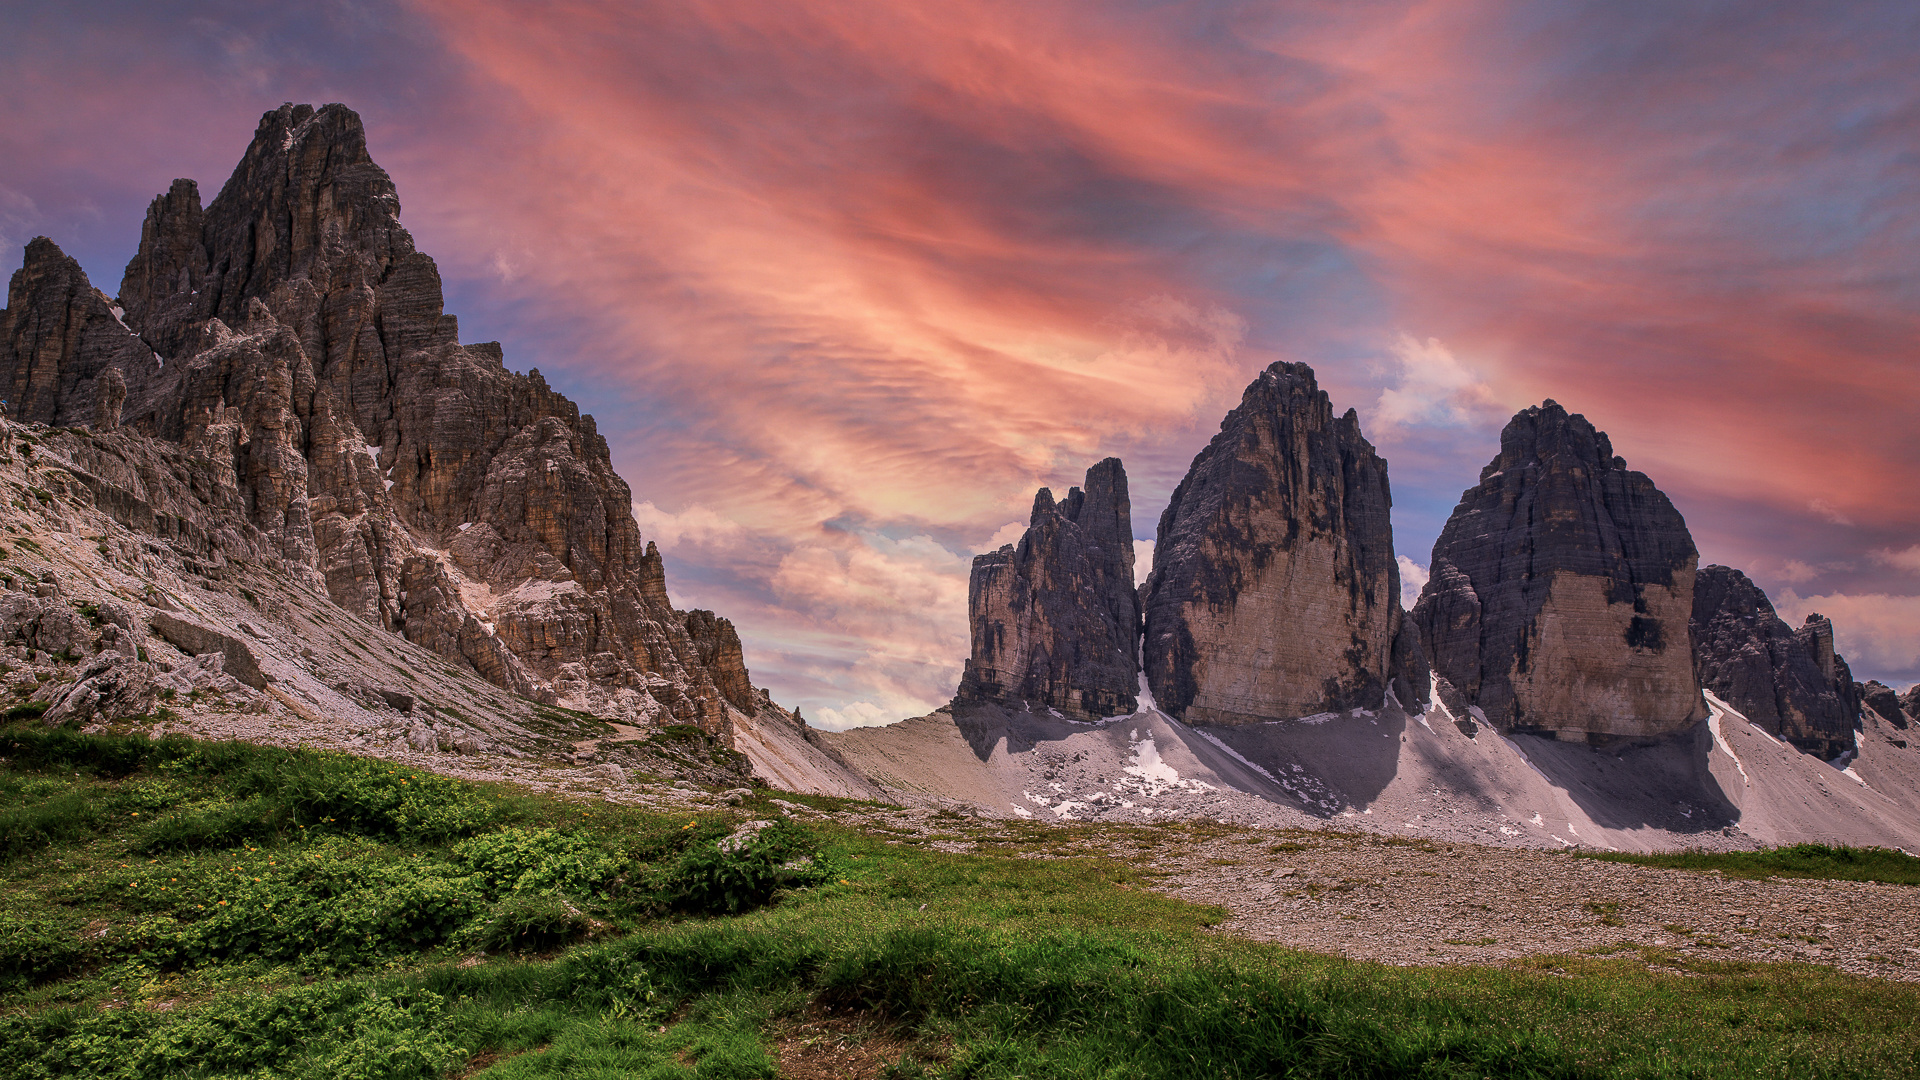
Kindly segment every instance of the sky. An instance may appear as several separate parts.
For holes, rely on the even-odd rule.
[[[27,239],[50,235],[112,294],[151,198],[181,176],[218,190],[263,114],[284,102],[346,102],[366,119],[370,152],[395,177],[408,230],[438,264],[465,341],[501,340],[513,369],[536,368],[599,420],[678,605],[714,608],[739,626],[753,680],[824,728],[886,722],[927,712],[952,696],[965,656],[970,555],[1017,539],[1037,486],[1063,491],[1108,454],[1126,462],[1142,554],[1174,485],[1255,374],[1274,360],[1305,361],[1390,462],[1396,547],[1408,582],[1421,581],[1434,538],[1513,412],[1549,397],[1592,420],[1684,513],[1703,558],[1746,570],[1790,622],[1825,613],[1857,676],[1905,687],[1920,673],[1920,4],[1901,2],[1113,2],[1002,0],[552,0],[328,0],[299,4],[0,2],[0,273],[17,269]]]

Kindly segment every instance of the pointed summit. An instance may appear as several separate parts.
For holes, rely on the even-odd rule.
[[[1387,464],[1362,435],[1353,410],[1337,418],[1308,365],[1276,362],[1254,380],[1209,445],[1198,454],[1161,517],[1146,598],[1144,656],[1154,698],[1170,715],[1198,723],[1250,723],[1360,707],[1380,708],[1390,686],[1405,706],[1425,699],[1426,677],[1411,635],[1404,633],[1392,536]]]
[[[1832,622],[1814,614],[1797,633],[1780,619],[1764,591],[1738,570],[1713,564],[1697,571],[1691,611],[1691,636],[1695,671],[1701,684],[1769,733],[1826,759],[1855,746],[1855,725],[1861,701],[1845,661],[1832,650]]]
[[[0,390],[15,420],[76,427],[95,419],[94,384],[110,368],[137,384],[155,367],[153,352],[117,317],[110,301],[92,285],[80,265],[45,236],[28,243],[23,265],[11,278],[6,308],[0,315]]]
[[[1075,719],[1088,720],[1133,712],[1137,704],[1136,645],[1140,615],[1134,586],[1132,536],[1126,475],[1119,458],[1107,458],[1087,471],[1084,488],[1073,488],[1059,504],[1046,487],[1036,493],[1028,530],[1019,543],[974,558],[968,592],[972,650],[955,702],[1054,709]]]

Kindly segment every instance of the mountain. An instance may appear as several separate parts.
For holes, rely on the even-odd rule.
[[[973,558],[969,587],[969,616],[972,650],[955,700],[958,705],[989,703],[1050,709],[1082,721],[1131,712],[1136,708],[1139,601],[1135,588],[1131,522],[1126,473],[1119,458],[1108,458],[1088,469],[1083,487],[1075,487],[1057,504],[1048,488],[1037,491],[1028,529],[1019,542]]]
[[[1144,666],[1154,698],[1169,715],[1195,723],[1236,724],[1383,705],[1390,683],[1401,702],[1412,705],[1427,695],[1425,665],[1403,616],[1392,536],[1387,464],[1363,437],[1353,409],[1338,417],[1306,364],[1274,363],[1252,382],[1207,447],[1196,456],[1159,521],[1153,567],[1145,588]]]
[[[770,704],[751,684],[736,631],[726,619],[672,607],[658,550],[642,538],[595,422],[538,375],[507,370],[498,344],[461,344],[455,317],[444,312],[438,270],[401,225],[392,180],[369,156],[360,117],[344,106],[286,106],[265,115],[233,176],[204,208],[196,184],[180,179],[152,202],[117,299],[110,302],[50,240],[32,242],[0,316],[0,376],[19,420],[145,437],[146,442],[74,446],[75,465],[114,489],[129,520],[148,521],[200,563],[268,562],[362,619],[527,698],[640,725],[693,724],[724,738],[735,720]]]
[[[1630,470],[1592,423],[1550,400],[1516,414],[1502,432],[1500,452],[1482,471],[1479,484],[1464,493],[1433,548],[1429,580],[1412,613],[1448,706],[1509,732],[1528,731],[1593,741],[1666,736],[1682,731],[1709,715],[1695,678],[1689,640],[1698,553],[1680,514],[1645,474]]]

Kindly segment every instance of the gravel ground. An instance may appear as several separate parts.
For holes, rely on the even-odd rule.
[[[1674,962],[1806,962],[1865,976],[1920,982],[1920,887],[1844,881],[1726,878],[1721,873],[1659,869],[1533,849],[1510,849],[1339,832],[1274,831],[1208,824],[1200,828],[1080,828],[1056,831],[1032,857],[1088,856],[1120,859],[1143,872],[1153,889],[1190,902],[1221,906],[1230,913],[1216,932],[1325,953],[1396,964],[1495,963],[1526,957],[1571,954],[1637,956],[1653,967],[1685,971]],[[965,821],[924,810],[823,814],[851,826],[882,827],[902,841],[958,852],[997,849],[1007,838],[1003,822]]]

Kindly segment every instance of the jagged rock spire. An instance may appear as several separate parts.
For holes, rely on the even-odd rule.
[[[1058,504],[1047,487],[1037,491],[1028,529],[1019,543],[974,557],[968,594],[972,649],[955,702],[962,705],[985,703],[1056,710],[1078,720],[1130,713],[1137,707],[1137,639],[1139,623],[1127,479],[1120,459],[1108,457],[1088,470],[1083,488],[1076,487]]]
[[[1392,537],[1387,465],[1362,435],[1353,409],[1337,418],[1307,365],[1276,362],[1255,379],[1208,446],[1197,455],[1161,518],[1145,605],[1144,657],[1151,689],[1161,709],[1193,723],[1241,723],[1382,705],[1390,684],[1403,705],[1413,707],[1426,696],[1425,668],[1412,635],[1404,631]]]

